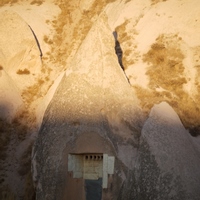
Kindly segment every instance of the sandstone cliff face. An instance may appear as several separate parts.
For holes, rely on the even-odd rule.
[[[82,178],[76,183],[67,170],[68,166],[67,155],[83,153],[104,153],[115,157],[115,173],[110,177],[107,190],[103,190],[103,199],[158,199],[162,198],[183,199],[196,199],[199,194],[197,189],[199,176],[199,125],[199,92],[200,88],[199,71],[200,56],[199,51],[200,42],[198,34],[200,30],[199,13],[200,5],[198,1],[154,0],[95,1],[15,0],[2,0],[0,4],[0,125],[1,190],[0,199],[29,199],[34,198],[34,191],[30,168],[31,150],[35,141],[32,160],[33,174],[38,199],[49,199],[53,198],[62,199],[74,198],[77,193],[74,188],[80,189],[77,199],[85,198]]]

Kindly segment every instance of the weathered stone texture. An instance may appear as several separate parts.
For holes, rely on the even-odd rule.
[[[10,77],[12,78],[16,85],[20,89],[21,93],[26,87],[31,85],[35,80],[34,76],[40,74],[41,64],[41,53],[36,39],[33,32],[31,31],[31,27],[26,23],[24,19],[19,16],[16,12],[7,10],[0,13],[0,28],[1,26],[0,35],[0,64]]]
[[[192,142],[192,138],[188,132],[186,131],[177,115],[167,103],[161,103],[161,104],[154,106],[150,114],[149,118],[145,123],[142,130],[142,134],[140,140],[137,162],[131,177],[132,181],[132,185],[130,178],[127,182],[127,188],[122,199],[132,199],[145,200],[149,199],[158,200],[162,199],[187,200],[187,199],[194,200],[199,199],[200,193],[199,189],[200,181],[200,172],[199,168],[200,162],[199,153],[197,150],[198,147]]]
[[[138,147],[138,138],[140,131],[143,117],[140,110],[137,106],[137,100],[133,94],[120,66],[119,65],[114,50],[114,40],[112,33],[109,29],[103,15],[97,24],[93,27],[77,53],[74,60],[61,81],[53,98],[46,111],[34,150],[34,162],[36,163],[35,178],[37,186],[37,199],[85,199],[84,187],[84,183],[82,179],[75,181],[67,171],[67,158],[69,153],[105,153],[115,157],[115,168],[113,177],[109,178],[108,188],[103,190],[103,199],[117,199],[123,182],[126,178],[127,171],[132,165],[129,158],[121,160],[118,156],[121,147],[128,144],[132,147]],[[136,148],[131,148],[132,152],[123,148],[122,150],[126,155],[131,154],[135,155]],[[92,51],[86,51],[89,47],[93,50],[94,56],[90,55]],[[102,45],[106,43],[100,40],[105,40],[107,45]],[[75,187],[80,192],[76,192]]]

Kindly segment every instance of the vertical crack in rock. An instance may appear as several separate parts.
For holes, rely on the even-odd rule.
[[[31,31],[32,32],[37,44],[38,48],[40,52],[40,54],[41,60],[43,55],[39,42],[35,33],[31,27],[32,26],[28,25]]]
[[[114,31],[113,34],[115,41],[115,52],[118,58],[118,62],[122,69],[123,70],[128,82],[130,83],[128,77],[126,75],[122,60],[123,54],[123,53],[122,49],[118,40],[118,35],[116,31]]]
[[[114,31],[113,34],[115,41],[115,52],[118,58],[118,61],[120,65],[124,72],[124,67],[122,61],[123,52],[121,48],[120,44],[118,40],[118,35],[116,31]]]

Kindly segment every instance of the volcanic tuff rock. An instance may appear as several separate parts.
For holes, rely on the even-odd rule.
[[[13,80],[18,88],[22,91],[28,86],[32,84],[35,75],[40,72],[41,62],[41,53],[36,40],[33,33],[31,29],[25,21],[16,13],[12,11],[2,11],[0,16],[1,20],[0,25],[1,29],[0,34],[1,59],[0,57],[1,64],[4,69]]]
[[[34,83],[34,75],[38,73],[38,70],[41,66],[40,52],[37,43],[29,25],[16,12],[9,10],[5,10],[0,13],[0,25],[1,29],[0,34],[0,76],[1,74],[0,83],[0,112],[1,122],[0,126],[1,150],[0,163],[2,167],[0,172],[1,180],[1,191],[0,198],[5,199],[20,198],[20,196],[26,196],[25,191],[29,191],[29,189],[33,184],[26,178],[31,176],[30,167],[27,163],[30,163],[30,151],[32,144],[31,138],[26,136],[30,133],[34,131],[32,124],[35,124],[31,119],[35,118],[31,114],[31,109],[26,107],[28,103],[25,99],[23,94],[28,87]],[[31,190],[30,195],[31,196],[33,192]],[[23,184],[26,182],[27,185]]]
[[[199,150],[199,145],[194,143],[193,139],[187,130],[183,126],[179,118],[175,112],[165,101],[152,107],[150,114],[143,127],[138,150],[137,160],[132,173],[126,183],[125,188],[127,188],[122,196],[122,199],[140,199],[144,200],[151,199],[157,200],[162,199],[174,199],[179,200],[186,199],[195,200],[199,199],[200,192],[198,188],[200,183],[200,172],[199,167],[200,163]],[[133,191],[130,195],[129,191]]]
[[[42,198],[49,192],[51,198],[66,186],[65,194],[60,192],[63,198],[76,194],[76,181],[70,177],[67,171],[67,161],[66,157],[69,153],[92,152],[105,152],[109,155],[115,157],[115,174],[109,177],[107,193],[103,192],[104,199],[117,199],[144,199],[153,198],[196,199],[199,174],[197,166],[199,162],[200,108],[199,100],[200,96],[200,34],[200,5],[199,0],[148,0],[144,1],[138,0],[67,1],[59,0],[0,0],[0,6],[0,165],[0,199],[30,199],[34,194],[33,182],[31,176],[30,166],[31,149],[36,138],[33,161],[34,175],[38,198]],[[84,198],[83,181],[78,179],[79,199]],[[45,186],[46,180],[53,180]]]
[[[144,118],[140,109],[136,106],[138,101],[132,92],[129,84],[116,58],[115,52],[113,51],[114,39],[112,35],[112,31],[106,23],[106,19],[103,13],[99,18],[98,22],[93,26],[78,51],[72,62],[61,81],[46,111],[34,150],[35,180],[37,184],[37,199],[62,199],[63,197],[77,199],[84,199],[84,193],[79,197],[80,193],[71,194],[74,189],[70,190],[69,187],[74,183],[68,180],[67,169],[66,163],[67,163],[68,153],[105,153],[116,156],[115,170],[116,176],[113,177],[113,186],[106,191],[102,196],[106,199],[114,199],[118,198],[120,189],[126,175],[127,170],[131,169],[132,165],[129,156],[125,157],[120,154],[118,159],[118,152],[125,154],[129,154],[130,149],[134,155],[137,150],[139,134]],[[89,47],[92,51],[86,51]],[[59,182],[59,188],[55,187]],[[79,187],[75,183],[74,188]],[[54,142],[49,146],[50,141]],[[46,184],[47,181],[52,184]]]

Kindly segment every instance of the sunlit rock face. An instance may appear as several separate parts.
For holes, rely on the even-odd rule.
[[[138,0],[91,0],[72,1],[54,0],[0,0],[0,166],[0,199],[31,199],[35,192],[31,175],[31,149],[35,141],[32,161],[33,173],[38,199],[85,199],[84,178],[77,179],[72,177],[72,171],[68,170],[68,154],[72,156],[89,153],[104,154],[115,158],[114,173],[108,174],[108,187],[101,190],[103,199],[145,199],[153,198],[196,199],[199,174],[197,167],[199,151],[200,109],[199,99],[200,89],[200,26],[199,15],[200,5],[199,0],[148,0],[144,1]],[[154,106],[164,101],[168,104],[163,111],[163,104]],[[159,109],[166,114],[161,116]],[[187,172],[190,166],[193,173]],[[173,117],[171,122],[167,116]],[[173,169],[169,166],[172,161]],[[172,141],[177,141],[176,146]],[[144,126],[144,121],[148,118]]]
[[[2,67],[14,81],[16,85],[20,90],[21,92],[29,86],[31,85],[38,73],[40,73],[41,63],[41,59],[40,57],[41,53],[38,45],[37,44],[37,40],[34,35],[34,33],[31,28],[26,22],[26,21],[19,16],[16,12],[10,11],[3,11],[0,16],[1,20],[0,24],[1,28],[0,35],[0,41],[1,53],[0,62]]]
[[[19,90],[15,85],[15,83],[8,75],[4,70],[5,69],[1,68],[0,73],[0,113],[0,118],[8,122],[9,122],[12,120],[19,109],[23,104],[23,101],[20,95],[20,91]],[[15,102],[13,102],[13,97],[15,100]]]
[[[166,101],[173,107],[180,117],[185,127],[189,129],[191,134],[194,136],[199,134],[199,105],[198,101],[199,97],[199,86],[200,82],[199,75],[199,71],[200,57],[199,53],[200,39],[197,35],[200,29],[199,16],[198,10],[200,7],[199,1],[163,1],[159,0],[145,1],[128,1],[126,7],[119,13],[118,20],[114,23],[116,31],[118,32],[118,39],[123,51],[123,64],[128,78],[131,84],[135,89],[136,94],[141,100],[141,107],[149,113],[153,105],[160,102]],[[197,6],[193,7],[194,3]]]
[[[5,10],[5,11],[0,12],[0,25],[1,29],[0,34],[0,55],[1,77],[1,85],[0,83],[1,91],[1,108],[2,106],[1,118],[4,113],[6,120],[10,121],[16,116],[16,112],[22,109],[23,100],[21,94],[33,83],[35,73],[38,73],[38,68],[41,68],[40,52],[38,48],[37,43],[32,32],[30,28],[26,23],[17,13],[13,11],[9,11]]]
[[[138,102],[121,68],[118,63],[114,50],[114,39],[104,14],[99,17],[98,22],[93,26],[81,46],[71,64],[66,71],[46,111],[40,131],[34,148],[35,176],[37,184],[37,199],[85,199],[86,195],[84,189],[84,179],[80,178],[78,182],[72,178],[67,170],[68,154],[75,154],[96,153],[107,154],[115,158],[114,176],[110,176],[108,187],[102,191],[102,199],[117,199],[121,191],[123,190],[122,185],[127,175],[127,171],[133,167],[134,163],[134,155],[136,155],[141,127],[144,119],[141,110],[137,107]]]

